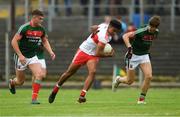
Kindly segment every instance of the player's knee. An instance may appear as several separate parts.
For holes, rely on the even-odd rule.
[[[147,77],[150,81],[154,78],[152,76],[148,76],[150,77]]]
[[[145,78],[149,80],[153,80],[151,79],[153,78],[151,74],[147,74],[146,76],[145,74]]]
[[[46,77],[46,73],[42,73],[42,77],[45,78]]]
[[[37,73],[33,76],[35,76],[35,79],[42,79],[43,78],[43,74],[44,73],[40,72],[38,73]]]
[[[92,70],[90,70],[89,73],[91,75],[95,75],[96,73],[96,69]]]

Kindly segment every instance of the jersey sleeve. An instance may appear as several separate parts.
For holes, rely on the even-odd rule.
[[[135,31],[135,35],[143,32],[147,30],[148,30],[148,26],[140,28]]]
[[[42,28],[43,33],[42,38],[47,37],[48,37],[46,29],[43,27]]]
[[[18,34],[22,36],[25,35],[26,31],[26,28],[23,24],[18,30],[16,34]]]
[[[100,32],[98,32],[98,38],[99,42],[104,43],[102,44],[107,44],[108,42],[108,36],[106,32],[107,32],[107,29],[108,25],[104,24],[100,24],[99,27]]]
[[[97,36],[99,37],[99,42],[105,44],[107,44],[109,42],[107,41],[105,36],[99,35],[101,36]]]

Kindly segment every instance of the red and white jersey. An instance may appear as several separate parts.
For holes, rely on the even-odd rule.
[[[79,48],[81,48],[79,49],[89,55],[95,55],[96,50],[97,46],[98,43],[100,42],[106,44],[109,42],[111,42],[109,41],[113,38],[111,36],[107,34],[108,24],[103,23],[98,26],[99,28],[98,27],[99,32],[95,35],[92,36],[92,34],[81,44]]]

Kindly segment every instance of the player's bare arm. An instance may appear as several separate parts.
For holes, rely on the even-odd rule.
[[[56,59],[55,58],[55,54],[52,49],[48,40],[47,37],[44,37],[42,40],[43,45],[47,51],[50,55],[52,60]]]
[[[99,27],[97,26],[99,25],[94,25],[90,27],[90,31],[93,33],[97,33]]]
[[[94,56],[103,57],[112,57],[114,54],[114,49],[112,49],[110,53],[104,53],[104,49],[105,45],[106,44],[102,43],[99,42],[96,49],[96,55]]]
[[[11,43],[12,46],[14,50],[19,57],[20,62],[23,64],[27,63],[26,62],[25,58],[21,52],[18,45],[18,41],[22,38],[22,36],[18,34],[15,34],[15,35],[12,40]]]
[[[123,39],[125,44],[127,48],[131,47],[131,45],[129,39],[130,41],[130,38],[134,37],[135,33],[135,31],[131,32],[130,32],[123,35]]]
[[[92,36],[90,37],[92,37],[98,33],[99,32],[98,27],[99,29],[98,25],[94,25],[90,27],[90,32],[91,30]]]

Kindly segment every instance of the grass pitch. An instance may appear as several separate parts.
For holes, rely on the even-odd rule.
[[[17,93],[14,95],[10,94],[9,89],[0,89],[0,116],[77,116],[75,117],[84,116],[124,116],[122,117],[129,116],[137,117],[141,116],[180,116],[180,89],[150,89],[146,99],[147,105],[137,105],[136,103],[139,95],[140,89],[132,88],[123,88],[114,93],[110,89],[90,90],[87,95],[87,103],[83,104],[76,103],[79,95],[80,90],[71,90],[73,89],[60,90],[58,94],[54,103],[50,104],[48,102],[48,97],[50,93],[51,89],[43,89],[40,91],[39,100],[42,103],[39,105],[34,105],[30,104],[31,100],[31,89],[17,89]]]

